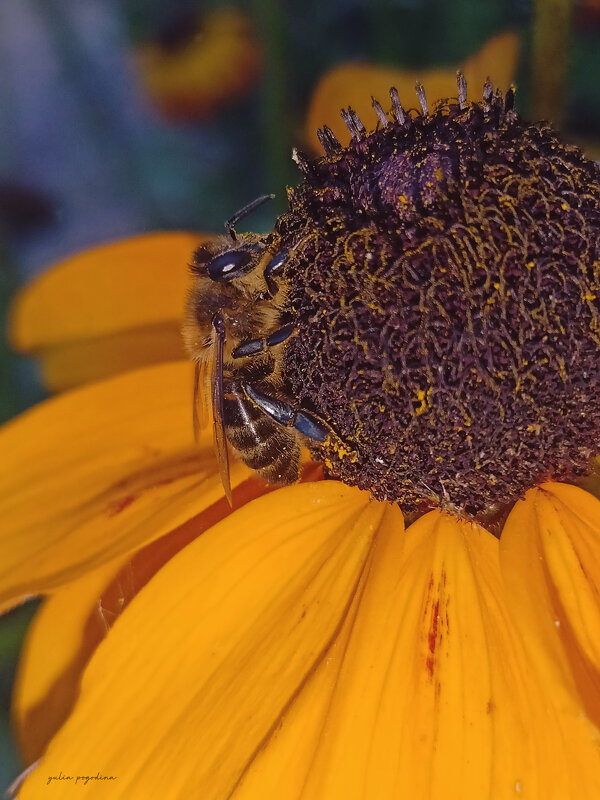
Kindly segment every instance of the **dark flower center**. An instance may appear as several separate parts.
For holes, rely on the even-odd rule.
[[[570,480],[585,473],[598,449],[600,426],[600,169],[576,148],[564,145],[547,124],[527,125],[496,96],[487,106],[444,103],[431,116],[413,115],[366,136],[356,133],[349,145],[305,166],[306,179],[290,196],[290,210],[277,225],[289,251],[287,307],[301,331],[286,347],[284,372],[291,394],[330,423],[340,438],[314,447],[314,454],[325,461],[329,473],[415,513],[438,505],[484,521],[521,496],[525,490],[549,478]]]

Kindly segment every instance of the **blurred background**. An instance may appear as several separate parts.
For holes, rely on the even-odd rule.
[[[468,76],[471,97],[478,97],[488,75],[504,90],[513,81],[517,87],[517,109],[526,117],[553,121],[592,158],[600,158],[600,0],[335,0],[206,2],[182,0],[0,0],[0,318],[4,321],[15,290],[44,268],[81,249],[143,232],[170,229],[222,232],[224,220],[257,195],[274,191],[277,200],[256,212],[243,226],[266,231],[285,206],[285,187],[299,180],[290,157],[292,145],[318,153],[314,129],[325,122],[343,135],[338,120],[339,107],[352,103],[370,128],[375,122],[365,111],[374,93],[387,108],[387,87],[397,85],[404,106],[415,106],[414,79],[420,77],[431,100],[450,94],[459,65]],[[10,733],[8,708],[20,643],[34,606],[28,605],[0,619],[0,789],[4,788],[21,768]],[[0,340],[0,423],[44,397],[33,366],[11,354],[6,335]]]

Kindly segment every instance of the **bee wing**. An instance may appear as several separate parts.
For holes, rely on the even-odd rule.
[[[225,338],[225,329],[223,319],[218,313],[213,320],[213,352],[211,382],[211,394],[213,418],[213,428],[215,449],[219,466],[222,484],[229,503],[232,506],[228,453],[224,422],[223,358],[223,353]]]
[[[195,361],[194,370],[193,413],[193,420],[194,440],[198,441],[200,431],[207,427],[210,418],[209,409],[210,383],[210,373],[209,369],[212,359],[206,357]]]

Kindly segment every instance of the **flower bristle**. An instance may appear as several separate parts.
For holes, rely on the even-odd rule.
[[[304,182],[290,193],[290,211],[279,219],[276,230],[290,245],[288,308],[302,332],[286,347],[284,372],[293,396],[327,420],[340,438],[312,448],[334,477],[369,490],[376,498],[399,502],[408,513],[439,505],[480,520],[519,498],[526,489],[548,478],[571,479],[585,472],[598,449],[600,414],[596,400],[600,381],[600,168],[574,147],[565,145],[547,123],[526,124],[513,109],[513,88],[505,95],[486,83],[481,101],[468,102],[464,77],[458,76],[458,99],[429,103],[422,87],[416,88],[421,111],[404,111],[394,89],[386,125],[374,100],[379,126],[370,133],[350,108],[342,113],[352,137],[346,147],[335,146],[328,133],[321,133],[326,155],[313,161],[301,160]]]

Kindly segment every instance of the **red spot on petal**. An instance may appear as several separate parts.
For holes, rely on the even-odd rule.
[[[432,656],[428,656],[426,660],[426,667],[429,674],[430,678],[433,678],[434,664],[434,660]]]
[[[108,508],[108,516],[112,517],[120,513],[131,504],[133,503],[137,496],[132,494],[111,503]]]
[[[432,654],[435,652],[436,643],[437,639],[438,625],[439,613],[439,600],[437,600],[433,607],[431,626],[428,636],[429,649]]]
[[[165,486],[175,482],[180,476],[174,476],[166,477],[156,481],[152,484],[151,488],[157,488]]]

